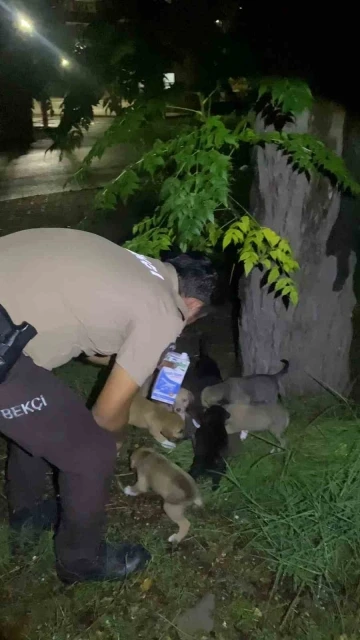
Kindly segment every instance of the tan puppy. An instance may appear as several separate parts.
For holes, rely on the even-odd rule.
[[[131,457],[131,468],[137,472],[137,481],[135,485],[125,487],[124,493],[129,496],[133,496],[152,490],[164,499],[163,508],[168,517],[179,526],[179,531],[169,537],[168,542],[180,542],[188,533],[191,524],[184,514],[186,508],[191,505],[202,506],[202,501],[195,481],[185,472],[162,455],[148,448],[143,447],[136,450]]]
[[[289,413],[281,404],[263,405],[233,404],[224,406],[230,415],[225,424],[227,433],[230,434],[239,433],[242,440],[245,439],[248,432],[259,432],[267,430],[275,436],[283,448],[287,447],[283,434],[289,423]]]
[[[176,397],[175,403],[172,405],[153,400],[152,402],[157,403],[164,407],[167,411],[179,413],[184,421],[186,417],[186,411],[188,407],[194,400],[193,394],[189,391],[181,387]],[[148,398],[149,393],[152,380],[151,376],[144,384],[141,388],[139,392],[143,398]]]
[[[188,408],[195,400],[193,393],[185,388],[181,388],[178,393],[176,397],[175,402],[173,406],[173,411],[181,416],[184,421],[186,417],[186,412]]]
[[[164,448],[171,449],[175,448],[175,443],[171,442],[168,438],[177,439],[181,439],[184,431],[184,422],[180,415],[173,412],[169,412],[167,408],[162,404],[153,402],[148,400],[138,393],[131,404],[129,416],[129,424],[142,429],[147,429],[157,442],[159,442]]]

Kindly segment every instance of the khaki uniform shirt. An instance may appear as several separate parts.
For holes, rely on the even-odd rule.
[[[78,230],[41,228],[22,231],[0,238],[0,301],[16,324],[27,321],[37,329],[38,335],[29,343],[24,351],[38,365],[50,370],[67,362],[81,353],[109,355],[116,354],[116,361],[141,386],[156,367],[162,353],[181,333],[187,318],[187,308],[178,292],[178,278],[175,270],[171,265],[133,253],[97,235]]]

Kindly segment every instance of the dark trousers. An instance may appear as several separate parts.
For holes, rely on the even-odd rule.
[[[10,441],[7,471],[7,495],[11,512],[25,507],[30,509],[41,500],[44,493],[46,474],[51,466],[58,470],[58,480],[61,508],[60,522],[55,538],[55,550],[57,558],[66,568],[76,567],[83,562],[96,562],[102,540],[105,516],[105,506],[108,499],[110,482],[116,459],[116,447],[113,435],[100,428],[96,423],[80,398],[59,379],[49,371],[35,365],[29,357],[22,356],[12,370],[4,383],[0,384],[0,430]]]

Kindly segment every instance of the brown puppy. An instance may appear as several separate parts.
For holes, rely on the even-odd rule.
[[[159,404],[168,410],[166,411],[178,413],[184,421],[186,418],[186,411],[189,405],[194,401],[194,397],[192,393],[185,389],[181,388],[176,396],[175,403],[171,405],[154,400],[152,402]],[[152,383],[152,376],[144,383],[139,392],[141,396],[148,399],[151,385]]]
[[[233,404],[225,405],[226,410],[230,415],[226,422],[226,430],[228,434],[239,433],[241,439],[245,439],[248,432],[259,432],[267,430],[276,437],[283,448],[287,447],[283,434],[289,423],[289,413],[281,404],[263,405]]]
[[[169,537],[168,542],[180,542],[188,533],[191,524],[185,517],[184,513],[186,508],[191,505],[202,506],[202,501],[195,481],[185,472],[162,455],[148,448],[143,447],[136,450],[131,457],[131,469],[137,470],[137,481],[135,485],[125,487],[124,493],[129,496],[133,496],[152,490],[164,499],[163,508],[168,517],[179,526],[179,531]]]
[[[181,439],[184,431],[184,422],[180,415],[173,412],[169,412],[167,408],[162,404],[153,402],[142,397],[141,393],[138,393],[131,404],[129,418],[129,424],[142,429],[147,429],[157,442],[159,442],[164,448],[171,449],[175,448],[175,443],[171,442],[168,438],[177,439]]]
[[[181,416],[184,421],[185,419],[187,410],[192,403],[193,405],[195,398],[192,392],[182,387],[179,391],[176,397],[175,402],[173,406],[173,411]]]

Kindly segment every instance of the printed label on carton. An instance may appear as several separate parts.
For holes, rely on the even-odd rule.
[[[180,389],[190,362],[188,355],[185,353],[181,354],[171,351],[173,352],[168,352],[164,360],[164,365],[161,369],[158,375],[152,390],[151,398],[168,404],[174,404],[177,395]]]

